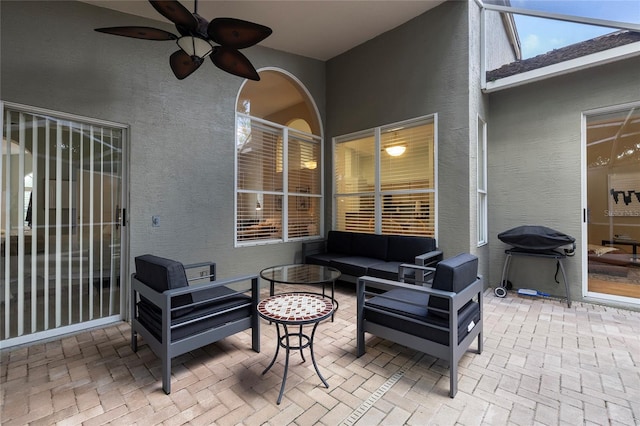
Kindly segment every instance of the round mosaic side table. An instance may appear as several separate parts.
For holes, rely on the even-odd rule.
[[[281,347],[286,350],[286,354],[283,380],[276,404],[280,404],[285,388],[288,370],[290,350],[299,350],[303,361],[306,361],[303,352],[303,348],[309,348],[314,368],[325,387],[330,387],[319,371],[315,358],[313,348],[313,341],[318,324],[323,320],[331,316],[334,310],[333,301],[319,294],[309,293],[285,293],[271,296],[259,302],[257,309],[260,316],[266,320],[275,323],[277,330],[277,342],[276,351],[271,362],[261,374],[265,374],[274,365]],[[313,324],[313,328],[310,336],[303,333],[303,326]],[[288,326],[300,326],[298,331],[289,331]],[[279,326],[283,328],[282,334]]]

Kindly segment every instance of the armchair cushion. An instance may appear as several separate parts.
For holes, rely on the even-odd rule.
[[[215,328],[222,325],[251,316],[251,297],[245,294],[241,294],[227,287],[223,286],[192,293],[195,306],[172,321],[171,341],[176,341],[203,331]],[[139,320],[158,340],[162,341],[162,315],[161,310],[151,303],[141,300],[138,305]]]
[[[367,301],[367,306],[375,309],[365,309],[364,314],[366,320],[376,323],[383,324],[391,328],[404,331],[415,336],[437,342],[443,345],[449,345],[449,332],[444,330],[448,327],[448,320],[434,314],[427,309],[429,295],[423,292],[406,289],[393,289],[380,296],[373,297]],[[473,301],[466,304],[459,312],[457,328],[458,328],[458,344],[469,334],[471,323],[478,323],[480,316],[480,308],[477,302]]]
[[[148,254],[135,257],[136,271],[137,278],[159,293],[174,289],[188,287],[188,282],[185,270],[183,264],[177,261]],[[191,304],[193,300],[190,294],[174,297],[172,308]],[[172,318],[178,318],[191,312],[193,307],[186,307],[172,312]],[[148,305],[152,304],[145,299],[141,298]]]
[[[478,262],[478,258],[468,253],[463,253],[442,261],[436,266],[432,286],[433,289],[451,292],[458,293],[474,282],[477,278]],[[427,306],[433,308],[448,312],[449,308],[448,301],[442,297],[433,296],[429,298]],[[437,310],[430,310],[430,314],[443,318],[448,320],[449,314],[445,312],[441,312]]]

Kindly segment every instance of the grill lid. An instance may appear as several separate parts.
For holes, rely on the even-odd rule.
[[[498,234],[498,238],[503,242],[522,249],[534,251],[552,250],[564,246],[571,245],[575,250],[575,238],[550,228],[542,226],[525,225],[516,227]]]

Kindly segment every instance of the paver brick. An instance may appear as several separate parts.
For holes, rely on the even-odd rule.
[[[318,424],[316,423],[327,414],[330,410],[321,404],[315,404],[309,408],[305,409],[303,413],[298,417],[294,421],[295,424],[301,426]]]
[[[275,403],[282,382],[283,358],[266,375],[262,375],[276,345],[275,327],[263,322],[261,335],[263,350],[259,355],[250,349],[251,332],[243,332],[172,360],[172,394],[162,392],[160,362],[141,338],[136,354],[129,347],[129,325],[121,323],[44,343],[0,351],[0,407],[3,425],[96,424],[156,424],[337,425],[354,414],[398,370],[405,374],[355,420],[358,425],[428,424],[489,425],[603,424],[640,425],[640,371],[638,351],[640,347],[640,313],[577,302],[569,309],[563,302],[551,299],[495,298],[489,290],[485,298],[484,353],[465,353],[459,364],[458,395],[453,399],[448,397],[449,367],[446,362],[367,334],[365,355],[355,357],[355,301],[352,287],[336,289],[340,307],[334,322],[324,322],[318,327],[315,348],[319,368],[331,386],[324,388],[310,362],[302,364],[297,353],[292,355],[285,395],[280,406]]]

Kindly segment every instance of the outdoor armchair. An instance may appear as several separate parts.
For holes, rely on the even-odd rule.
[[[135,258],[136,272],[132,274],[131,317],[131,345],[133,352],[137,351],[137,335],[140,334],[151,349],[162,360],[162,377],[163,389],[167,395],[171,390],[171,359],[180,355],[209,344],[247,329],[252,328],[252,349],[256,352],[260,352],[260,334],[257,307],[259,292],[259,279],[257,275],[246,275],[215,281],[215,264],[211,262],[189,265],[152,255],[143,255]],[[210,266],[210,282],[189,285],[185,269]]]
[[[478,353],[482,352],[482,307],[483,285],[482,279],[477,276],[478,258],[470,254],[461,254],[442,261],[436,266],[431,287],[426,287],[366,276],[360,277],[357,286],[357,357],[362,356],[365,352],[365,332],[369,333],[419,351],[448,361],[450,368],[450,397],[454,397],[457,391],[457,369],[459,361],[477,336]]]

